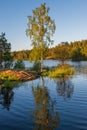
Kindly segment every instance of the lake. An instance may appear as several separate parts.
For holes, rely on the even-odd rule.
[[[86,61],[82,62],[74,62],[68,61],[68,63],[75,66],[76,70],[75,74],[71,77],[60,79],[58,78],[54,79],[46,77],[43,78],[41,77],[35,80],[16,84],[11,87],[0,87],[0,130],[51,130],[87,130],[87,63]],[[47,66],[55,66],[60,62],[56,61],[49,60],[48,62],[44,60],[44,65]],[[25,60],[26,67],[29,67],[29,62]]]

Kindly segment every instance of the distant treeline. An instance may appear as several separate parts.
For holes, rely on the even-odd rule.
[[[53,59],[65,61],[66,59],[70,59],[74,61],[87,60],[87,40],[81,40],[83,41],[79,41],[69,42],[71,43],[67,42],[63,42],[52,48],[49,48],[47,52],[48,52],[46,55],[46,59]],[[30,56],[30,54],[32,50],[24,50],[20,51],[17,51],[11,52],[11,54],[14,58],[14,60],[29,60]]]
[[[31,50],[20,50],[22,51],[17,51],[11,52],[11,54],[13,58],[13,60],[29,60],[29,57]]]

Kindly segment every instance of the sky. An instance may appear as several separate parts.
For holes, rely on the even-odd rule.
[[[0,34],[3,32],[7,33],[6,34],[7,41],[10,42],[12,47],[12,51],[16,51],[21,50],[31,49],[31,42],[30,38],[26,36],[26,32],[27,26],[28,21],[27,16],[32,16],[32,10],[36,9],[38,7],[43,3],[46,3],[46,7],[50,7],[49,15],[51,18],[55,20],[56,28],[56,30],[53,38],[54,42],[54,46],[58,45],[59,43],[69,41],[67,42],[76,41],[87,39],[87,0],[0,0]]]

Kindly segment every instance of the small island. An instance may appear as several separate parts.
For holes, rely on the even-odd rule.
[[[8,70],[4,70],[0,71],[0,80],[5,81],[5,80],[14,81],[26,81],[36,79],[38,76],[36,72],[35,71],[25,70],[18,70],[10,69],[6,69]]]
[[[73,75],[75,70],[74,67],[67,64],[62,64],[64,65],[60,65],[52,70],[52,71],[49,72],[49,77],[55,78],[62,77],[72,76]]]

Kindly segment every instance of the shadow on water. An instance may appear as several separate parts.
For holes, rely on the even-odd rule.
[[[36,87],[34,86],[33,85],[32,90],[35,102],[35,111],[34,109],[33,113],[35,124],[34,130],[52,130],[60,125],[59,114],[59,113],[55,111],[54,107],[55,103],[55,101],[53,101],[49,94],[49,93],[48,89],[44,86],[44,80],[42,77],[42,86],[38,85]]]
[[[15,82],[6,81],[4,84],[0,85],[0,106],[1,104],[3,109],[7,109],[9,112],[11,104],[14,99],[14,91],[13,90],[16,84],[18,86],[17,84],[19,83]]]
[[[65,98],[63,99],[68,99],[72,97],[74,89],[74,87],[72,83],[71,78],[69,77],[65,78],[67,77],[65,77],[61,78],[55,79],[56,85],[57,83],[56,89],[59,96],[63,96]]]
[[[13,87],[8,86],[10,87],[4,86],[2,87],[0,87],[0,104],[4,107],[2,108],[7,108],[5,109],[10,110],[10,106],[13,100],[14,96]]]

